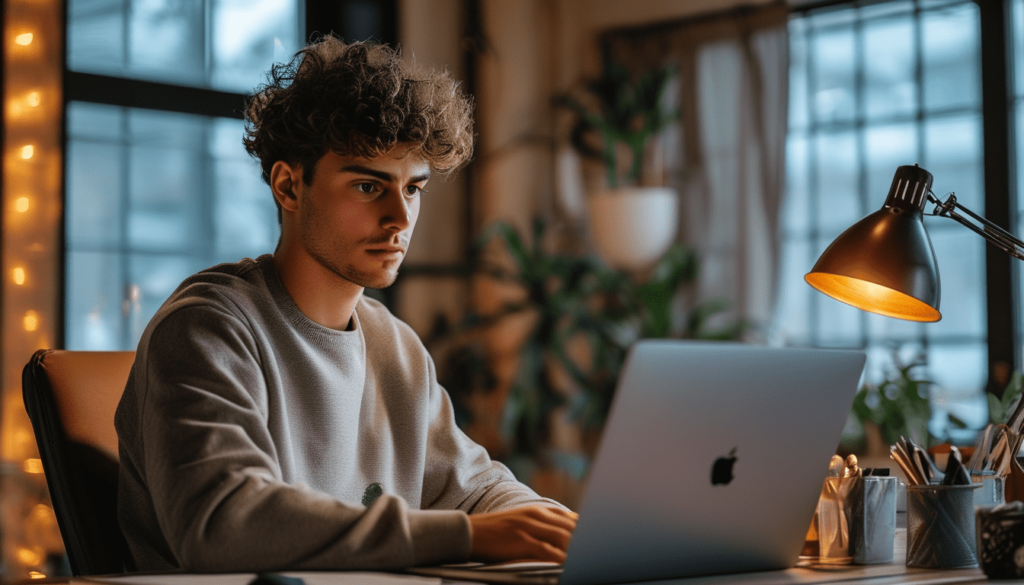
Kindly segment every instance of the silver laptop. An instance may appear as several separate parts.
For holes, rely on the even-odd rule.
[[[634,344],[628,355],[598,453],[594,462],[561,575],[534,573],[538,582],[556,582],[560,585],[592,585],[722,573],[783,569],[796,564],[826,474],[859,383],[865,361],[863,351],[779,348],[726,343],[702,343],[672,340],[645,340]],[[483,575],[478,571],[474,579],[496,582],[531,582],[527,575]]]
[[[862,373],[866,355],[860,351],[775,348],[735,344],[702,344],[679,341],[653,340],[639,342],[630,350],[581,507],[579,522],[570,544],[559,585],[593,584],[721,573],[785,568],[796,564],[831,457],[834,453]]]

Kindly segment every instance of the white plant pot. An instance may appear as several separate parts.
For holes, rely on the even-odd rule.
[[[628,271],[638,271],[652,266],[670,247],[676,235],[678,219],[678,197],[675,190],[667,187],[630,187],[596,193],[588,199],[588,212],[593,241],[599,256],[612,267]]]

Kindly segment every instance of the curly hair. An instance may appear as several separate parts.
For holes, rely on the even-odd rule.
[[[444,175],[456,170],[469,161],[473,148],[473,102],[446,71],[422,71],[402,63],[400,50],[381,45],[358,42],[347,44],[332,35],[299,50],[288,64],[275,64],[267,74],[267,83],[258,87],[246,105],[244,145],[249,154],[260,159],[263,180],[269,184],[272,166],[280,160],[301,166],[305,183],[311,183],[317,162],[330,150],[344,156],[374,157],[387,153],[398,144],[408,145],[425,159],[435,173]]]

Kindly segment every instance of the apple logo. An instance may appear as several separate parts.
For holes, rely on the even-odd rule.
[[[733,479],[733,467],[737,459],[736,455],[737,448],[734,447],[727,456],[717,458],[712,466],[711,475],[711,481],[712,485],[728,485]]]

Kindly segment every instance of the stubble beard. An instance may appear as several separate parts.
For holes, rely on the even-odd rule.
[[[390,286],[396,281],[398,269],[380,274],[371,273],[359,270],[355,266],[351,265],[340,266],[325,256],[317,252],[313,252],[312,255],[315,260],[330,271],[339,277],[352,283],[364,288],[377,289],[382,289]]]
[[[358,269],[353,263],[341,264],[335,261],[340,250],[349,257],[358,253],[360,244],[382,243],[378,238],[350,244],[333,240],[323,235],[330,232],[330,227],[322,224],[320,215],[312,207],[307,206],[302,209],[302,214],[307,214],[302,223],[312,228],[304,232],[303,239],[306,250],[315,261],[338,277],[364,288],[377,289],[386,288],[396,282],[400,260],[392,271],[383,268],[379,271],[369,272]],[[389,235],[383,241],[390,240]]]
[[[380,269],[381,271],[370,272],[361,270],[351,263],[342,264],[335,261],[330,252],[346,246],[337,242],[326,241],[316,237],[307,239],[306,248],[311,257],[322,266],[337,276],[360,287],[374,289],[383,289],[393,284],[397,277],[398,269],[397,265],[393,270]],[[358,250],[346,250],[346,254],[357,254]],[[359,246],[355,245],[350,248],[356,248]]]

